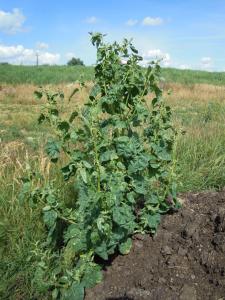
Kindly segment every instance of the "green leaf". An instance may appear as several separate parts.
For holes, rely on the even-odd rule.
[[[57,299],[59,292],[59,291],[56,287],[52,292],[52,299]]]
[[[96,284],[101,282],[103,277],[101,269],[101,267],[97,265],[92,265],[88,266],[82,279],[82,283],[85,287],[86,288],[91,288],[95,286]]]
[[[40,124],[43,123],[46,118],[46,116],[42,113],[41,113],[38,119],[38,123]]]
[[[128,168],[128,173],[133,174],[131,173],[136,173],[137,171],[141,171],[147,168],[149,160],[149,159],[148,155],[143,155],[143,154],[139,156],[137,156],[136,155],[135,160],[131,161]]]
[[[63,121],[58,124],[58,129],[64,132],[65,133],[67,133],[69,131],[70,127],[69,123],[65,121]]]
[[[151,229],[154,231],[156,230],[160,222],[161,216],[160,218],[160,214],[156,213],[154,214],[148,214],[146,217],[148,225],[150,228]]]
[[[96,96],[101,92],[101,89],[99,85],[97,83],[92,89],[90,93],[89,98],[91,101],[95,100]]]
[[[35,98],[39,100],[40,99],[42,98],[43,94],[41,91],[34,91]]]
[[[130,140],[131,139],[127,136],[121,136],[116,139],[116,140],[121,143],[128,143]]]
[[[79,137],[77,133],[75,132],[77,131],[72,131],[70,134],[70,138],[73,143],[76,143],[77,142]]]
[[[48,210],[46,211],[45,209],[44,213],[43,218],[45,224],[50,228],[54,225],[57,218],[57,212],[53,210]]]
[[[109,161],[112,160],[119,158],[118,157],[115,151],[113,150],[108,150],[104,152],[100,155],[100,161],[103,162]]]
[[[88,169],[91,169],[92,167],[90,163],[84,160],[82,162],[84,166]]]
[[[85,235],[82,235],[87,233],[80,231],[78,235],[70,240],[68,244],[68,245],[72,250],[74,254],[79,254],[87,251],[87,243]]]
[[[105,241],[103,241],[100,246],[96,247],[95,249],[95,253],[99,256],[105,260],[109,259],[108,258],[107,246]]]
[[[69,103],[70,102],[72,98],[79,90],[78,88],[75,88],[70,95],[68,99]]]
[[[131,232],[134,230],[135,224],[135,217],[131,207],[128,205],[123,204],[123,206],[113,208],[113,221],[119,225],[125,228],[130,232]]]
[[[134,198],[135,194],[134,192],[131,192],[127,194],[127,198],[129,202],[129,203],[134,204],[135,202],[135,196]]]
[[[52,142],[51,140],[47,142],[45,149],[52,162],[57,162],[60,154],[61,146],[59,142],[53,141]]]
[[[84,182],[87,183],[87,174],[85,169],[83,168],[80,169],[80,174]]]
[[[151,194],[148,200],[148,203],[153,204],[158,204],[159,202],[159,197],[157,195]]]
[[[171,153],[169,153],[165,151],[162,151],[158,153],[159,160],[160,159],[164,161],[171,161]]]
[[[58,117],[59,113],[58,109],[54,109],[56,108],[50,110],[50,114],[55,117]]]
[[[70,114],[69,123],[72,123],[77,116],[78,116],[78,112],[77,111],[73,111],[71,115]]]
[[[131,249],[132,245],[132,241],[131,238],[128,238],[127,240],[119,245],[119,250],[121,254],[125,255],[129,253]]]
[[[65,93],[61,92],[59,94],[60,99],[63,100],[64,98],[64,94]]]
[[[133,52],[136,54],[138,53],[138,50],[131,44],[130,43],[130,48],[132,51]]]
[[[73,283],[71,287],[65,292],[63,299],[66,300],[83,300],[84,298],[84,288],[83,284],[77,283]]]
[[[62,168],[61,169],[63,176],[65,181],[69,180],[70,177],[74,175],[75,175],[76,171],[76,165],[72,163],[71,163],[66,166]]]

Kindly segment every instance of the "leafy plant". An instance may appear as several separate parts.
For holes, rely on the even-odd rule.
[[[68,158],[68,163],[61,169],[65,180],[72,183],[77,197],[66,203],[60,199],[58,190],[50,183],[30,193],[29,197],[33,199],[33,205],[40,201],[43,205],[43,219],[48,233],[46,241],[41,245],[37,245],[33,252],[33,258],[37,265],[34,282],[40,292],[45,293],[51,291],[53,299],[83,299],[85,289],[93,286],[102,280],[101,266],[96,263],[96,256],[106,260],[118,250],[121,254],[128,254],[132,245],[132,235],[137,232],[155,232],[160,220],[160,216],[173,207],[178,206],[176,199],[176,186],[172,153],[176,133],[171,124],[171,110],[163,102],[162,91],[159,87],[160,69],[158,62],[153,62],[144,70],[140,65],[142,58],[131,42],[125,39],[121,45],[116,42],[109,44],[105,44],[101,33],[91,33],[91,42],[97,49],[97,62],[95,68],[95,80],[88,99],[82,110],[76,110],[65,120],[60,112],[60,106],[65,96],[61,92],[51,93],[43,89],[35,92],[37,99],[45,97],[47,101],[39,118],[39,122],[48,122],[55,130],[55,137],[46,144],[46,150],[53,163],[57,163],[63,152]],[[80,91],[75,89],[71,97]]]

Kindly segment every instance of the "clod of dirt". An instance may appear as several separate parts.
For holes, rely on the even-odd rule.
[[[181,195],[185,200],[182,208],[177,212],[171,215],[164,216],[156,235],[152,237],[149,235],[136,235],[133,239],[133,246],[129,255],[116,257],[104,272],[104,281],[93,288],[87,291],[85,300],[181,300],[217,300],[225,299],[225,190],[220,192],[191,194]]]

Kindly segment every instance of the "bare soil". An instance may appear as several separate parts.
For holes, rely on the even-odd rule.
[[[104,275],[104,281],[93,288],[87,291],[85,300],[188,300],[225,300],[225,191],[219,192],[207,192],[195,194],[187,194],[182,196],[184,203],[181,209],[177,212],[164,216],[160,226],[155,236],[137,234],[133,239],[133,247],[130,253],[124,257],[120,255],[115,258],[105,266]]]

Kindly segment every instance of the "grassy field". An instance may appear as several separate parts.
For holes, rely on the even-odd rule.
[[[44,151],[44,144],[51,133],[43,126],[38,125],[37,119],[42,103],[34,99],[33,94],[37,84],[45,83],[52,75],[51,84],[62,78],[63,82],[71,82],[79,75],[81,70],[90,71],[86,76],[93,76],[92,69],[80,69],[64,67],[43,68],[25,67],[0,66],[0,116],[0,204],[0,265],[0,299],[41,299],[33,292],[31,280],[33,272],[32,262],[29,258],[30,252],[34,247],[36,240],[40,239],[43,233],[42,223],[38,216],[38,210],[31,209],[26,203],[20,203],[18,195],[21,185],[21,178],[28,175],[37,170],[43,175],[46,181],[52,178],[61,191],[61,195],[64,199],[69,195],[71,188],[68,184],[63,183],[60,173],[56,170],[52,170],[51,165]],[[166,101],[171,105],[173,112],[173,120],[179,130],[185,133],[179,135],[176,154],[178,179],[180,192],[197,191],[211,189],[218,189],[225,186],[225,87],[221,86],[225,79],[225,74],[200,72],[171,70],[167,69],[163,73],[167,79],[164,85]],[[84,91],[69,103],[65,101],[63,108],[65,114],[71,111],[75,105],[83,105],[88,91]],[[50,89],[61,89],[68,96],[74,88],[73,84],[60,83],[55,86],[50,85]],[[32,84],[17,84],[23,82],[27,82],[32,78]],[[172,90],[171,95],[166,94],[166,90]],[[1,68],[8,68],[5,75]],[[64,72],[59,73],[57,68],[61,68]],[[18,68],[18,74],[12,68]],[[38,72],[46,73],[38,76]],[[9,85],[11,79],[14,85]],[[175,83],[169,83],[172,79]]]
[[[15,84],[34,84],[38,85],[45,84],[51,84],[70,83],[75,81],[79,79],[82,74],[85,81],[93,79],[94,73],[93,67],[87,67],[77,66],[73,67],[63,66],[24,66],[6,65],[0,64],[0,83]],[[162,71],[162,75],[165,79],[166,82],[180,83],[185,84],[196,84],[200,83],[218,85],[225,85],[225,72],[208,72],[204,71],[182,70],[170,68],[163,68]]]
[[[94,71],[93,67],[75,66],[76,67],[70,66],[38,66],[40,67],[32,66],[26,66],[4,65],[0,65],[0,83],[17,84],[37,84],[35,85],[48,84],[70,83],[80,79],[81,76],[83,76],[85,80],[89,80],[93,79]]]

